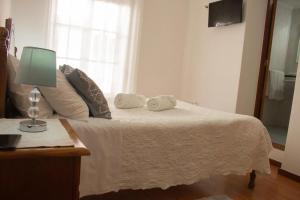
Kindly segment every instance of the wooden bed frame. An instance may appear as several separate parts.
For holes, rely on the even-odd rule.
[[[7,91],[7,82],[8,78],[7,71],[7,59],[9,50],[10,42],[10,38],[12,30],[12,19],[6,19],[6,23],[5,27],[0,27],[0,119],[5,117],[8,118],[9,116],[10,109],[7,108],[9,107],[7,104],[8,100]],[[256,173],[254,169],[250,175],[250,180],[248,186],[249,189],[253,189],[255,186]]]
[[[6,20],[5,29],[4,27],[0,27],[0,118],[2,118],[6,117],[6,113],[7,89],[7,69],[6,67],[7,63],[7,59],[10,43],[10,38],[12,26],[12,19],[8,19]]]

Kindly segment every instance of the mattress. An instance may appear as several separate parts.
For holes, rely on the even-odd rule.
[[[165,189],[171,186],[186,184],[191,184],[216,175],[227,175],[231,174],[244,175],[248,173],[253,169],[264,174],[270,173],[269,154],[272,149],[270,137],[266,129],[260,121],[253,117],[229,113],[208,109],[182,102],[178,102],[176,109],[159,112],[152,112],[142,108],[137,109],[119,110],[110,104],[113,120],[91,118],[86,122],[70,120],[71,124],[83,142],[91,152],[91,156],[82,158],[80,192],[81,196],[106,193],[123,189],[139,189],[160,188]]]

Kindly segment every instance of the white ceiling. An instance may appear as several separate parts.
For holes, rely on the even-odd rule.
[[[280,1],[285,3],[294,8],[300,8],[300,0],[280,0]]]

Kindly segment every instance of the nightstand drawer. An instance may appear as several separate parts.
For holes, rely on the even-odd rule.
[[[80,158],[76,157],[49,157],[45,158],[32,158],[18,159],[0,160],[0,199],[15,200],[23,199],[34,200],[73,200],[78,199],[78,188],[80,171]]]

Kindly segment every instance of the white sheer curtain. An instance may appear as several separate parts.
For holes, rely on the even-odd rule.
[[[141,0],[52,0],[51,7],[51,14],[49,26],[49,39],[48,44],[49,48],[56,50],[58,65],[67,64],[80,69],[87,73],[100,87],[106,95],[113,95],[117,92],[132,92],[135,88],[135,72],[136,54],[138,45]]]

